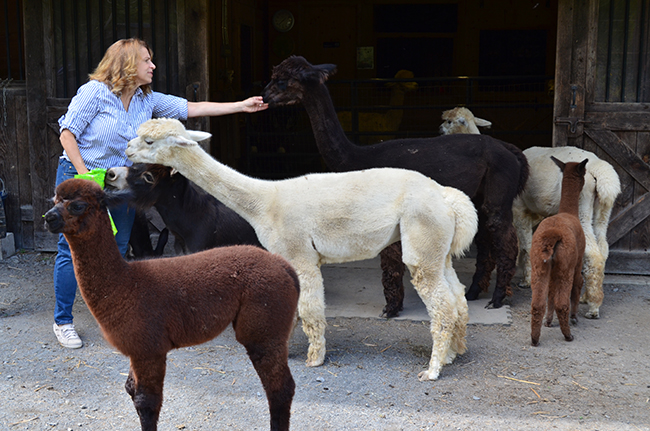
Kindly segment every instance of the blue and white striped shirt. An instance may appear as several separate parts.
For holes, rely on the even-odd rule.
[[[133,163],[125,156],[128,141],[136,137],[139,126],[150,118],[168,117],[184,120],[188,117],[187,99],[155,92],[145,95],[141,88],[137,89],[130,103],[128,113],[124,108],[121,99],[112,93],[107,85],[94,79],[80,87],[70,103],[67,112],[59,119],[60,133],[66,128],[75,136],[81,156],[88,169],[129,166]],[[64,150],[63,156],[69,158]]]

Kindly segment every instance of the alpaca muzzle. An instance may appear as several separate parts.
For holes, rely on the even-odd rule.
[[[59,212],[57,207],[54,207],[47,212],[44,216],[45,222],[45,226],[48,231],[52,233],[61,233],[63,229],[64,225],[63,218]]]

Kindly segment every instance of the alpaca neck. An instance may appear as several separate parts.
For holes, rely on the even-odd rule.
[[[122,292],[116,292],[116,287],[125,285],[125,279],[127,275],[128,265],[121,255],[113,235],[107,211],[102,211],[94,222],[83,235],[64,235],[69,244],[75,273],[81,293],[87,305],[99,322],[103,323],[100,312],[111,308],[110,303],[115,302],[115,308],[123,298]]]
[[[170,160],[174,160],[174,166],[181,174],[201,188],[221,201],[240,215],[250,223],[254,225],[254,221],[264,217],[268,210],[268,204],[274,200],[274,191],[273,182],[255,179],[242,174],[220,163],[214,159],[198,146],[191,147],[175,147]]]
[[[351,161],[355,159],[359,160],[361,158],[352,155],[362,148],[353,144],[347,137],[339,121],[329,92],[325,84],[319,84],[305,92],[302,102],[310,119],[317,146],[328,167],[334,171],[342,171],[349,170]]]
[[[562,182],[561,198],[558,213],[568,213],[578,217],[579,213],[579,198],[582,188],[582,184],[578,178],[572,178],[565,175]]]

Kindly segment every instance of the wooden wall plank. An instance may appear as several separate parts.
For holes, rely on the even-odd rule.
[[[630,250],[646,250],[650,245],[650,212],[648,212],[645,217],[636,224],[630,232]],[[647,164],[650,159],[650,135],[646,132],[624,132],[625,136],[619,132],[619,136],[627,143],[631,143],[633,138],[635,141],[635,152],[638,158]],[[635,202],[646,194],[646,190],[640,185],[636,183],[635,188]]]
[[[50,156],[46,139],[46,104],[48,76],[45,61],[46,57],[44,40],[46,36],[44,3],[31,1],[23,3],[23,16],[28,17],[24,21],[24,44],[27,55],[25,61],[26,76],[27,120],[28,141],[26,146],[29,150],[30,172],[32,191],[32,199],[31,206],[25,205],[22,209],[22,219],[25,224],[31,223],[34,234],[34,241],[33,248],[39,250],[54,236],[47,232],[39,218],[49,209],[49,201],[52,193],[51,188],[55,175],[50,168]]]
[[[611,219],[609,225],[607,234],[608,242],[617,248],[623,249],[623,244],[616,244],[620,241],[641,222],[648,218],[650,214],[650,194],[645,194],[631,205]],[[627,245],[626,249],[629,249],[629,245]]]
[[[603,129],[607,129],[619,131],[650,131],[650,110],[647,112],[615,112],[615,104],[610,105],[614,105],[610,111],[604,112],[587,112],[586,119],[589,123],[589,127]]]
[[[615,250],[610,251],[606,266],[605,272],[609,274],[643,275],[645,276],[650,275],[650,265],[648,265],[648,261],[650,261],[650,253],[646,251],[626,251]]]
[[[615,134],[608,130],[585,129],[586,134],[600,146],[612,157],[619,162],[620,165],[625,168],[628,173],[646,189],[646,191],[650,191],[650,167],[642,160]]]

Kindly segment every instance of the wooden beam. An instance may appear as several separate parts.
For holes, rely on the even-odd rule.
[[[608,130],[596,129],[585,129],[585,133],[624,169],[647,190],[650,191],[650,167],[640,158],[621,140],[612,132]]]
[[[51,191],[46,191],[48,186],[50,177],[53,173],[48,172],[49,165],[48,155],[41,152],[46,148],[46,124],[47,120],[46,111],[47,81],[45,55],[44,2],[26,1],[23,4],[23,13],[26,83],[27,121],[28,142],[24,143],[29,147],[30,172],[31,188],[33,192],[31,205],[21,206],[23,229],[26,233],[32,229],[35,237],[38,230],[43,231],[42,223],[36,223],[34,219],[45,213],[47,203],[45,196],[51,195]],[[24,237],[25,248],[34,248],[39,249],[39,245],[35,243],[31,244],[30,238]]]
[[[610,246],[619,240],[638,225],[650,216],[650,193],[646,193],[631,206],[626,208],[617,214],[615,218],[611,219],[607,231],[607,239]]]
[[[650,266],[647,264],[650,259],[650,252],[640,251],[629,251],[611,250],[606,263],[605,272],[608,274],[618,274],[641,275],[650,275]]]
[[[598,129],[604,129],[622,131],[650,131],[650,122],[649,120],[650,112],[630,112],[624,111],[616,112],[613,106],[612,110],[607,112],[588,112],[586,115],[586,120],[589,124],[589,126]]]

